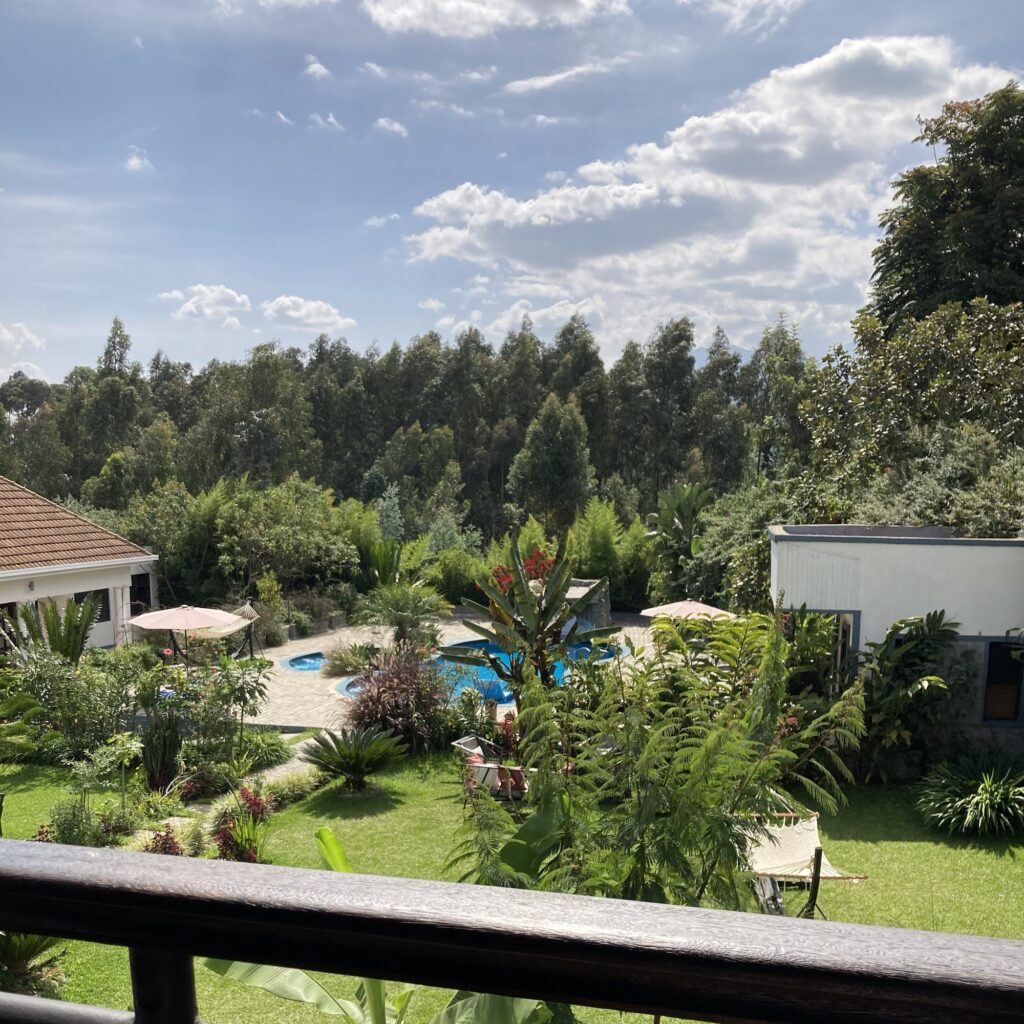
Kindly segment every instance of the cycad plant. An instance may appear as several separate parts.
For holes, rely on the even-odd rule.
[[[390,731],[374,727],[348,729],[344,728],[337,732],[326,730],[312,738],[311,744],[300,754],[303,760],[331,776],[343,778],[347,787],[356,790],[365,790],[367,778],[396,762],[407,753],[408,747],[400,738]]]
[[[24,662],[30,647],[46,647],[72,664],[78,664],[86,648],[88,639],[99,613],[99,601],[91,594],[80,604],[73,600],[68,601],[63,611],[51,600],[42,603],[40,607],[26,604],[19,609],[21,622],[4,612],[0,612],[0,630],[17,657]]]
[[[502,651],[504,656],[457,646],[445,647],[442,652],[449,660],[491,670],[508,685],[518,706],[528,679],[536,677],[546,689],[556,686],[556,664],[568,660],[570,646],[611,636],[619,630],[617,626],[586,630],[580,617],[585,609],[607,585],[607,579],[600,580],[578,599],[570,603],[568,596],[571,580],[571,567],[566,553],[567,537],[562,538],[555,560],[544,579],[531,580],[524,563],[517,538],[513,538],[511,578],[505,591],[490,579],[477,584],[488,600],[487,606],[466,598],[464,604],[485,616],[485,622],[465,621],[466,626]]]
[[[0,992],[55,998],[65,978],[60,962],[64,954],[57,939],[32,934],[0,931]]]
[[[358,599],[354,621],[365,624],[385,626],[393,629],[393,642],[397,644],[413,644],[417,646],[431,646],[432,639],[429,621],[451,610],[448,602],[430,586],[422,583],[402,583],[394,582],[379,586]]]

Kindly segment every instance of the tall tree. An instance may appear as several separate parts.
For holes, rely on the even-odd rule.
[[[648,442],[651,453],[651,484],[657,490],[674,478],[686,462],[693,441],[690,426],[694,365],[693,347],[694,339],[693,322],[686,318],[680,318],[658,325],[645,350],[644,369],[649,406],[648,413]]]
[[[128,368],[128,357],[131,347],[131,339],[123,323],[118,317],[114,317],[103,352],[99,360],[98,366],[102,374],[124,374]]]
[[[527,432],[524,445],[513,462],[509,475],[508,487],[524,509],[542,521],[548,533],[561,532],[568,528],[592,491],[594,483],[594,470],[590,463],[587,442],[587,427],[576,401],[563,402],[554,394],[550,394]]]
[[[897,204],[880,217],[884,236],[874,251],[873,293],[870,308],[890,335],[902,321],[923,318],[943,304],[984,297],[996,305],[1024,300],[1024,93],[1014,81],[1006,86],[978,100],[946,103],[940,116],[924,120],[917,140],[945,151],[932,163],[917,166],[901,174],[895,185]]]

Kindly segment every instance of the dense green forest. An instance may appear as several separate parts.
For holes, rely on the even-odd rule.
[[[540,542],[572,527],[578,571],[610,574],[618,605],[638,608],[649,598],[681,593],[737,607],[762,608],[768,603],[766,523],[788,520],[941,523],[973,535],[1018,535],[1024,526],[1024,93],[1013,83],[983,99],[950,104],[923,124],[921,139],[943,155],[904,173],[895,185],[895,204],[882,218],[869,303],[852,324],[852,343],[814,361],[803,352],[797,326],[780,314],[752,353],[740,353],[721,331],[699,339],[685,314],[660,325],[644,343],[630,341],[608,366],[585,318],[574,315],[549,341],[538,337],[528,319],[498,342],[470,327],[448,344],[432,331],[382,351],[355,352],[344,340],[320,336],[305,350],[273,342],[252,348],[244,362],[212,361],[200,370],[158,352],[146,367],[132,360],[130,334],[117,318],[95,366],[77,366],[57,385],[15,374],[0,389],[4,417],[0,471],[158,550],[169,598],[223,598],[282,588],[286,592],[359,586],[380,539],[403,543],[403,568],[434,579],[454,597],[475,571],[501,556],[503,536],[523,527]],[[686,498],[701,542],[680,547],[648,533],[647,516]]]

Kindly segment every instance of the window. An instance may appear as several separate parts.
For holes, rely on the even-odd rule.
[[[985,686],[983,718],[987,721],[1017,721],[1020,717],[1022,680],[1024,676],[1024,661],[1020,660],[1024,653],[1024,644],[1011,642],[991,642],[989,646]]]
[[[148,571],[131,575],[130,598],[131,614],[135,615],[149,611],[152,606],[152,596],[151,577]]]
[[[83,603],[88,597],[93,596],[99,601],[99,613],[97,619],[97,623],[105,623],[111,621],[110,591],[107,589],[75,593],[74,599],[77,604]]]

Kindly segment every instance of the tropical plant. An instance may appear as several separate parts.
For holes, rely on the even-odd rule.
[[[41,732],[41,727],[46,717],[46,711],[30,693],[5,691],[0,687],[0,762],[21,760],[32,757],[36,752]]]
[[[932,769],[918,786],[918,809],[929,825],[951,833],[997,837],[1024,837],[1024,771],[1004,756],[984,754],[964,757],[953,764],[941,764]]]
[[[396,762],[408,751],[408,746],[397,736],[389,730],[372,727],[344,728],[337,732],[326,730],[314,737],[311,744],[300,755],[303,760],[331,776],[344,779],[347,787],[356,790],[365,789],[367,778]]]
[[[350,644],[340,644],[327,651],[322,671],[328,676],[335,677],[358,674],[367,668],[378,654],[380,649],[376,645],[368,643],[354,643]]]
[[[949,655],[958,636],[959,623],[948,619],[942,609],[924,615],[898,620],[891,625],[882,641],[870,643],[862,664],[861,676],[864,682],[866,735],[859,757],[859,775],[866,782],[876,775],[885,781],[892,777],[914,776],[928,752],[935,756],[935,745],[950,741],[950,688],[942,674],[947,670]]]
[[[150,789],[159,792],[166,792],[179,773],[179,762],[182,746],[182,730],[179,716],[173,708],[155,709],[148,711],[148,721],[142,733],[142,762]]]
[[[31,934],[0,931],[0,992],[54,998],[65,981],[65,975],[60,963],[65,951],[59,948],[59,939]]]
[[[99,599],[90,594],[81,604],[69,599],[62,611],[54,601],[50,600],[37,604],[24,604],[18,607],[23,627],[14,617],[0,611],[0,631],[19,658],[24,661],[30,647],[45,647],[74,665],[78,663],[86,648],[89,636],[100,611]]]
[[[348,710],[347,720],[354,726],[390,730],[415,749],[434,748],[445,745],[452,739],[455,718],[449,706],[452,686],[448,677],[433,664],[425,663],[419,653],[405,645],[385,648],[379,652],[371,666],[359,674],[354,681],[355,694]]]
[[[250,863],[266,863],[265,855],[267,836],[266,822],[258,820],[250,813],[244,812],[230,819],[215,832],[213,837],[220,859]]]
[[[174,856],[182,856],[184,852],[181,844],[172,828],[168,827],[155,831],[143,848],[143,852]]]
[[[750,896],[742,881],[751,844],[763,835],[767,815],[801,809],[800,790],[826,809],[835,809],[851,776],[844,760],[863,732],[861,695],[856,685],[819,712],[792,705],[788,692],[790,647],[776,622],[759,618],[746,632],[717,638],[717,650],[730,654],[731,664],[720,666],[704,640],[680,634],[676,651],[589,667],[598,685],[584,688],[574,680],[560,688],[546,689],[535,678],[526,685],[520,718],[522,763],[531,770],[527,820],[521,823],[479,788],[472,796],[449,866],[466,880],[515,887],[530,887],[652,901],[743,908]]]
[[[111,752],[112,763],[119,771],[121,809],[126,810],[127,780],[127,770],[141,755],[143,751],[143,743],[136,734],[127,732],[120,732],[111,737],[106,744]]]
[[[240,733],[236,752],[251,763],[253,771],[262,771],[285,763],[291,759],[293,751],[277,730],[270,727],[249,725]]]
[[[50,808],[48,824],[42,827],[36,838],[49,842],[68,845],[94,847],[109,845],[109,837],[104,835],[100,822],[91,809],[80,799],[65,799],[57,802]]]
[[[527,680],[536,675],[547,689],[556,685],[555,667],[557,662],[568,660],[569,646],[608,637],[618,631],[618,626],[586,630],[581,628],[581,614],[608,583],[601,579],[578,599],[570,603],[568,596],[571,579],[570,564],[566,554],[567,537],[564,536],[545,578],[530,580],[516,537],[512,544],[512,563],[507,593],[493,579],[480,581],[478,585],[488,600],[488,606],[467,599],[466,605],[480,612],[490,620],[488,624],[466,619],[466,626],[502,651],[502,656],[456,646],[445,647],[442,652],[447,659],[477,667],[489,668],[510,687],[518,706]]]
[[[413,584],[397,583],[385,583],[357,599],[355,621],[367,624],[390,627],[393,631],[393,642],[429,646],[437,631],[431,631],[428,625],[430,620],[450,610],[450,605],[430,586],[418,582]]]
[[[714,499],[713,492],[702,485],[694,483],[677,483],[659,493],[657,512],[648,514],[648,538],[666,582],[666,595],[677,593],[680,589],[679,570],[699,554],[701,513]]]

